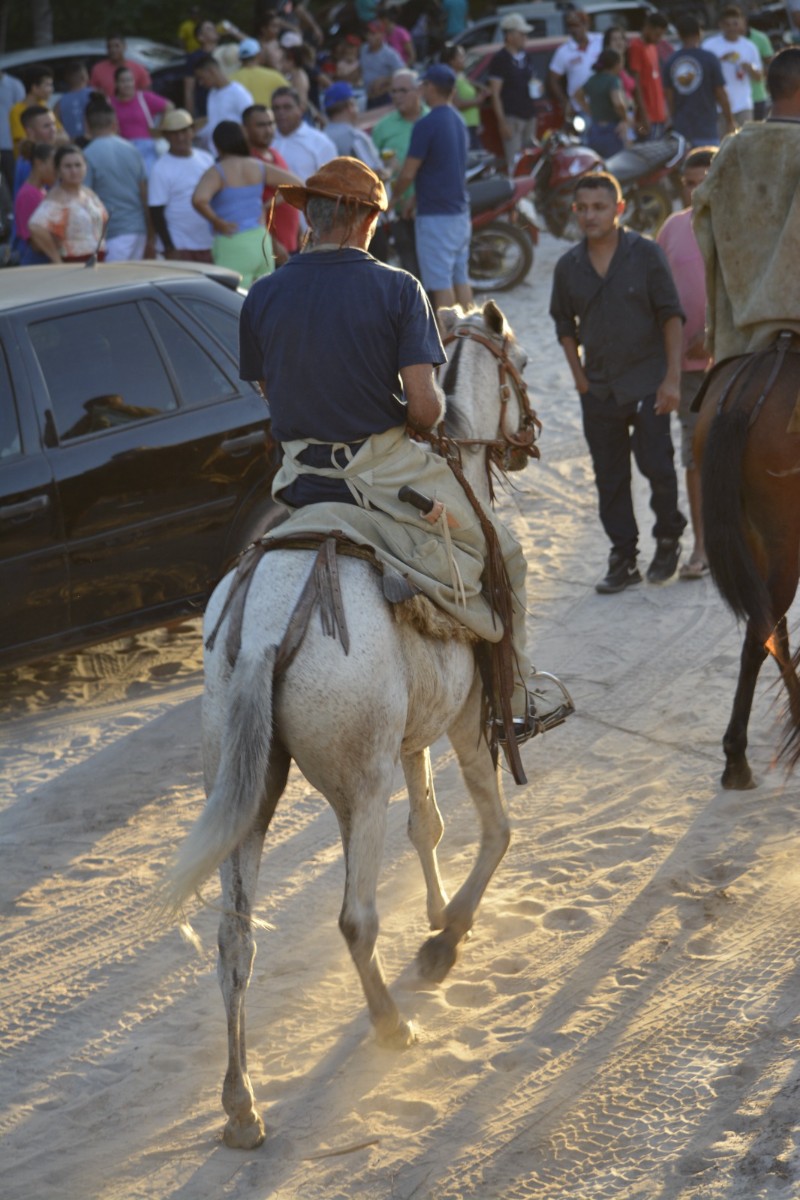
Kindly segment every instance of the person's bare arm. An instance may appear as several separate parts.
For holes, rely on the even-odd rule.
[[[577,340],[572,337],[562,337],[560,341],[577,390],[581,395],[589,391],[589,383],[579,356]]]
[[[657,391],[654,408],[656,414],[663,415],[678,411],[680,399],[680,382],[683,334],[683,324],[680,316],[672,316],[667,319],[662,329],[667,361],[667,368],[665,376]]]
[[[570,115],[571,107],[570,102],[565,89],[564,84],[565,77],[552,70],[548,70],[548,90],[552,96],[562,108],[566,116]]]
[[[268,186],[274,188],[284,184],[298,185],[302,186],[303,180],[290,171],[280,168],[273,164],[265,163],[265,180]]]
[[[399,174],[392,187],[392,192],[391,203],[393,204],[399,201],[405,191],[414,181],[421,165],[422,160],[417,158],[407,157],[404,162]]]
[[[407,421],[412,428],[420,432],[427,432],[443,420],[445,409],[444,394],[436,382],[432,363],[410,365],[400,369],[407,409]]]
[[[29,222],[30,242],[34,249],[47,256],[52,263],[58,264],[62,261],[57,242],[50,232],[45,228]]]
[[[210,202],[213,196],[224,186],[217,170],[213,167],[207,170],[199,181],[192,196],[192,205],[212,226],[217,234],[224,236],[232,236],[239,229],[236,223],[223,220],[214,212]]]
[[[733,117],[729,99],[725,86],[721,85],[715,89],[715,97],[720,108],[726,127],[726,132],[730,134],[735,133],[735,123]]]
[[[146,225],[146,243],[143,257],[148,260],[156,257],[156,243],[155,232],[148,203],[148,188],[147,179],[140,180],[140,194]]]

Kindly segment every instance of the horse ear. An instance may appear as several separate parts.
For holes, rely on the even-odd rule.
[[[459,307],[450,307],[446,308],[441,308],[436,311],[436,317],[440,327],[440,332],[445,335],[451,334],[457,322],[463,317],[463,313]]]
[[[483,315],[485,323],[491,332],[500,335],[504,333],[506,326],[505,316],[493,299],[486,301],[483,307]]]

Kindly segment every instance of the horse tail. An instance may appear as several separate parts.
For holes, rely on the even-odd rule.
[[[273,703],[273,676],[277,647],[271,644],[261,655],[249,656],[242,648],[231,676],[227,696],[227,706],[219,766],[203,812],[191,830],[169,871],[161,895],[163,916],[178,917],[186,902],[212,873],[254,828],[265,792],[272,737]]]
[[[738,618],[749,620],[765,642],[775,625],[768,589],[759,571],[746,537],[743,503],[743,461],[748,432],[749,414],[740,408],[716,414],[709,430],[703,455],[702,470],[702,510],[705,544],[711,575],[723,599]]]

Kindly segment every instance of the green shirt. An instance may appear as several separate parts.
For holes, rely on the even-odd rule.
[[[612,102],[612,94],[617,91],[622,92],[622,85],[618,76],[607,71],[601,71],[592,75],[583,85],[583,90],[589,102],[590,108],[590,114],[593,121],[599,124],[618,123],[622,118]]]
[[[764,73],[760,81],[751,81],[751,95],[754,104],[768,99],[768,93],[765,80],[766,70],[765,65],[767,60],[773,56],[774,52],[770,39],[763,31],[751,28],[748,33],[749,40],[754,43],[760,54],[764,68]]]
[[[408,154],[412,132],[415,122],[407,120],[395,109],[381,119],[375,126],[372,132],[372,140],[378,151],[391,150],[395,152],[395,158],[391,166],[393,177],[396,178]],[[395,202],[395,208],[399,211],[401,204],[414,195],[413,183]],[[420,117],[430,112],[427,106],[421,105]]]
[[[461,101],[474,100],[477,95],[477,89],[464,74],[460,73],[457,77],[456,84],[456,94]],[[480,123],[480,115],[478,106],[474,105],[468,108],[458,110],[467,128],[477,128]]]

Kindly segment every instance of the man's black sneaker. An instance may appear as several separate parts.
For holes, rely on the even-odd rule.
[[[671,579],[676,572],[680,555],[680,541],[676,538],[659,538],[656,544],[656,551],[652,561],[647,571],[647,580],[651,583],[664,583]]]
[[[595,589],[598,593],[605,594],[617,593],[630,586],[640,583],[642,578],[634,559],[625,558],[613,551],[609,559],[609,565],[607,575],[595,585]]]

